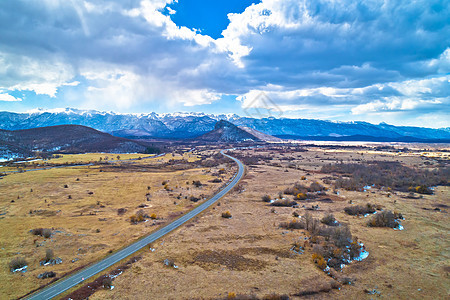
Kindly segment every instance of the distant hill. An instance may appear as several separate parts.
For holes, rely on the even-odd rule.
[[[224,120],[219,120],[215,125],[213,130],[198,137],[194,139],[194,141],[218,143],[229,143],[252,142],[261,141],[261,139],[229,122]]]
[[[12,131],[4,130],[0,130],[0,158],[7,159],[5,158],[27,157],[32,156],[34,152],[59,153],[74,153],[97,152],[127,153],[130,152],[144,152],[148,149],[145,145],[126,139],[113,136],[88,127],[77,125],[61,125],[54,126]]]
[[[311,119],[261,118],[242,117],[234,114],[222,114],[218,115],[199,113],[180,113],[162,114],[152,113],[130,114],[121,114],[110,112],[102,112],[91,110],[79,110],[67,108],[63,109],[47,111],[38,110],[33,112],[27,113],[0,112],[0,129],[11,130],[25,129],[66,124],[73,124],[86,126],[121,137],[187,139],[198,137],[212,131],[217,121],[226,120],[241,128],[249,128],[271,136],[307,139],[338,140],[351,140],[357,137],[364,137],[379,141],[405,141],[410,140],[444,142],[450,140],[450,133],[449,128],[437,129],[401,126],[394,126],[383,123],[377,125],[364,122],[337,122]]]

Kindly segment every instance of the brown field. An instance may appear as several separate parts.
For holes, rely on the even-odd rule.
[[[222,299],[240,295],[262,298],[271,295],[287,295],[292,299],[313,298],[352,299],[449,299],[450,250],[448,208],[450,204],[450,187],[436,186],[434,194],[407,199],[408,193],[373,188],[363,192],[340,190],[333,193],[332,183],[325,184],[323,179],[331,174],[320,174],[321,166],[339,161],[363,164],[368,161],[398,161],[407,166],[423,169],[448,164],[448,152],[438,150],[403,152],[370,148],[334,148],[309,145],[306,152],[293,151],[274,146],[267,149],[233,151],[237,155],[274,158],[247,165],[247,173],[239,189],[225,196],[217,205],[178,230],[151,245],[154,250],[141,251],[142,258],[113,280],[114,290],[98,290],[90,299]],[[29,261],[29,271],[23,274],[11,274],[7,267],[3,267],[1,293],[8,298],[16,297],[51,279],[36,279],[37,274],[47,270],[62,273],[106,255],[109,249],[116,249],[152,230],[152,221],[131,226],[126,218],[138,210],[137,206],[146,202],[147,185],[151,186],[151,205],[145,210],[163,217],[163,222],[169,220],[169,215],[190,208],[189,200],[182,200],[177,206],[167,191],[162,190],[161,181],[169,178],[169,185],[178,185],[173,194],[186,193],[185,177],[192,176],[206,182],[213,178],[206,168],[169,172],[160,171],[142,172],[131,170],[112,169],[99,172],[100,166],[49,170],[9,175],[0,180],[2,192],[0,210],[9,212],[0,220],[2,248],[1,263],[6,266],[11,258],[24,255]],[[370,256],[360,262],[354,261],[335,274],[335,279],[327,275],[314,264],[312,258],[313,248],[305,243],[311,235],[303,229],[291,230],[280,228],[280,223],[293,220],[293,211],[302,216],[307,212],[319,219],[331,212],[339,222],[348,224],[354,237],[364,244]],[[298,182],[303,175],[307,179],[300,182],[306,186],[315,181],[328,188],[326,195],[310,200],[299,200],[299,208],[274,207],[260,200],[263,195],[278,197],[278,193]],[[351,200],[353,205],[370,203],[380,205],[383,209],[401,212],[405,218],[402,222],[404,230],[368,227],[367,222],[371,217],[349,216],[343,212]],[[34,227],[53,227],[59,231],[40,248],[32,243],[36,237],[27,232]],[[44,256],[49,244],[63,264],[52,267],[39,267],[38,260]],[[290,249],[295,242],[304,245],[304,254],[298,254]],[[218,184],[208,183],[199,193],[211,193]],[[117,217],[117,210],[120,206],[129,209],[125,215]],[[179,268],[164,266],[164,259],[171,259]],[[228,219],[220,217],[224,211],[229,211],[233,217]],[[31,209],[42,210],[39,216],[27,213]],[[10,204],[10,199],[19,193],[23,196]],[[351,285],[341,285],[345,278],[350,279]],[[320,206],[317,210],[306,210],[314,205]],[[81,259],[76,263],[69,262],[76,257]],[[67,201],[67,194],[72,194],[72,201]],[[94,195],[86,195],[87,191],[94,191]],[[44,242],[44,238],[39,237],[38,243]],[[289,200],[294,196],[285,195]]]
[[[184,197],[200,197],[212,194],[221,184],[207,182],[216,177],[210,174],[218,169],[197,167],[178,171],[169,168],[153,169],[151,165],[169,160],[182,158],[170,154],[163,157],[141,161],[117,163],[109,165],[59,168],[46,170],[11,174],[2,178],[0,182],[0,242],[0,278],[2,285],[0,292],[0,299],[10,299],[19,297],[47,282],[52,279],[37,279],[37,275],[47,271],[54,271],[58,276],[94,261],[148,233],[190,209],[197,204]],[[8,266],[9,262],[15,257],[24,257],[28,263],[28,270],[24,273],[11,273]],[[39,262],[45,257],[46,249],[52,249],[55,256],[61,258],[64,263],[52,266],[40,266]],[[148,215],[156,214],[156,219],[149,218],[144,222],[134,225],[130,223],[129,217],[141,209]],[[29,231],[36,228],[52,228],[53,235],[49,238],[33,235]],[[192,180],[199,180],[206,185],[199,187],[192,186]],[[90,161],[93,155],[77,156],[82,161]],[[191,161],[197,160],[196,156],[186,154],[185,158]],[[124,215],[118,215],[118,208],[126,208]],[[226,179],[232,175],[231,170],[222,176]],[[167,181],[167,191],[162,184],[162,181]]]

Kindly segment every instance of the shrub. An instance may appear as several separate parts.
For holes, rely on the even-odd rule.
[[[359,257],[361,253],[361,248],[358,242],[357,241],[353,241],[350,245],[349,250],[349,254],[351,259],[353,259]]]
[[[15,258],[11,260],[9,264],[9,268],[13,271],[24,267],[28,264],[25,258]]]
[[[222,218],[231,218],[232,216],[230,212],[228,211],[222,213]]]
[[[305,229],[305,225],[304,222],[300,221],[294,219],[289,222],[284,222],[280,223],[280,227],[282,228],[289,229]]]
[[[347,246],[351,243],[352,239],[352,235],[350,230],[348,226],[342,226],[338,227],[332,228],[331,235],[330,237],[334,243],[337,247],[342,248]]]
[[[373,213],[375,212],[375,206],[369,203],[367,205],[363,206],[360,205],[354,206],[345,207],[344,210],[347,214],[352,215],[363,215]]]
[[[48,271],[50,272],[45,272],[38,275],[38,278],[42,279],[51,278],[55,277],[56,275],[56,273],[52,271]]]
[[[289,195],[296,195],[299,193],[305,193],[309,190],[306,187],[301,184],[297,182],[298,183],[295,183],[293,187],[287,188],[284,190],[284,194]]]
[[[313,254],[313,260],[320,269],[323,270],[327,268],[327,263],[322,255],[317,254]]]
[[[32,229],[31,232],[33,235],[42,236],[43,228],[34,228],[36,229]]]
[[[139,210],[135,215],[130,216],[130,222],[134,224],[136,224],[140,222],[143,222],[148,216],[143,210]]]
[[[292,207],[298,204],[297,203],[297,202],[293,200],[285,199],[280,199],[275,201],[270,204],[271,206],[286,207]]]
[[[165,180],[163,181],[162,182],[162,186],[168,185],[166,184],[169,183]]]
[[[44,260],[46,262],[47,262],[53,259],[54,257],[54,253],[52,249],[46,249],[46,254]]]
[[[117,213],[119,216],[125,214],[125,212],[128,210],[125,208],[119,208],[117,211]]]
[[[45,238],[50,238],[52,234],[52,233],[51,229],[37,228],[33,229],[32,228],[31,233],[34,235],[41,236]]]
[[[232,292],[229,292],[227,296],[227,299],[235,299],[236,297],[236,293]]]
[[[303,218],[303,219],[305,223],[305,229],[309,231],[311,235],[317,235],[320,229],[320,225],[318,220],[314,218],[308,213],[306,213]]]
[[[264,300],[288,300],[290,299],[288,295],[284,295],[270,294],[272,295],[267,295],[262,298]]]
[[[295,198],[297,200],[305,200],[307,199],[307,195],[304,193],[298,193]]]
[[[266,203],[270,202],[271,198],[269,195],[264,195],[263,197],[262,195],[262,201],[264,202],[268,202]]]
[[[150,218],[154,220],[155,219],[157,219],[157,215],[154,213],[150,215]]]
[[[329,226],[337,226],[339,224],[336,220],[333,214],[328,214],[323,218],[321,219],[321,223],[325,224]]]
[[[368,226],[373,227],[387,227],[394,228],[398,226],[399,224],[398,220],[397,220],[395,214],[390,211],[384,211],[379,213],[372,217],[372,219],[368,221]]]
[[[422,194],[429,194],[429,195],[433,194],[433,191],[431,189],[424,185],[420,185],[418,186],[414,189],[417,193]]]
[[[200,187],[204,184],[200,183],[202,182],[198,180],[197,181],[193,181],[192,184],[196,187]]]
[[[65,183],[64,188],[68,188],[68,185],[66,184]]]
[[[309,192],[316,192],[326,190],[324,189],[326,188],[317,182],[313,182],[308,189]]]
[[[102,283],[103,288],[107,289],[111,289],[112,285],[112,280],[109,276],[105,276],[107,277],[103,278]]]
[[[194,196],[190,196],[189,199],[190,201],[194,202],[194,203],[199,201],[201,199],[199,198]]]
[[[45,238],[50,238],[52,234],[52,233],[51,229],[44,229],[42,233],[42,236]]]

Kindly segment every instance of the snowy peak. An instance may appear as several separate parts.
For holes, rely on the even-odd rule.
[[[446,129],[436,129],[390,125],[383,123],[376,125],[365,122],[340,122],[308,119],[266,118],[259,119],[248,117],[241,117],[235,114],[213,114],[181,112],[160,114],[154,113],[120,113],[90,110],[81,110],[70,108],[45,110],[38,109],[23,113],[0,112],[0,129],[13,130],[68,124],[82,125],[119,136],[142,136],[160,138],[173,138],[180,139],[197,137],[214,130],[217,122],[222,120],[230,122],[238,127],[251,129],[267,135],[283,138],[300,139],[319,138],[323,139],[339,137],[341,140],[358,138],[362,137],[382,141],[450,141],[450,130]]]

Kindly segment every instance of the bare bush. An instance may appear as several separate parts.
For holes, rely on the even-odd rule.
[[[52,234],[52,230],[51,229],[39,228],[34,228],[36,229],[32,229],[31,232],[34,235],[41,236],[45,238],[50,238]]]
[[[368,226],[373,227],[388,227],[393,228],[398,227],[399,223],[395,215],[395,214],[390,211],[384,211],[377,214],[371,218],[368,223]]]
[[[195,181],[192,182],[192,183],[194,186],[198,188],[199,187],[203,186],[204,185],[200,182],[202,181],[197,180]]]
[[[46,254],[44,259],[46,263],[47,262],[53,259],[54,257],[54,253],[52,249],[46,249]]]
[[[112,280],[109,276],[105,276],[102,281],[102,284],[103,288],[107,289],[111,289],[112,285]]]
[[[262,196],[262,201],[265,202],[269,203],[271,201],[271,197],[269,195],[266,195]]]
[[[285,199],[280,199],[275,201],[270,204],[271,206],[284,207],[292,207],[298,204],[297,203],[297,202],[293,200]]]
[[[345,207],[344,210],[347,214],[352,215],[362,215],[374,213],[376,210],[376,206],[373,205],[369,203],[368,204],[364,206],[360,205]]]
[[[24,267],[28,265],[27,260],[26,262],[25,258],[15,258],[10,261],[9,266],[10,270],[13,271]]]
[[[289,229],[305,229],[306,227],[304,223],[305,222],[299,221],[294,219],[289,222],[284,222],[280,223],[280,227],[282,228]]]
[[[333,214],[328,214],[323,218],[321,219],[321,223],[325,224],[329,226],[335,226],[339,225],[339,224],[335,218]]]

